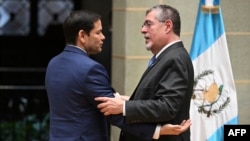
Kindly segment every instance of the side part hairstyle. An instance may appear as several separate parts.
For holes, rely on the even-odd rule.
[[[146,11],[146,15],[153,10],[159,11],[158,12],[158,13],[157,17],[155,17],[159,22],[163,22],[169,19],[173,22],[173,30],[176,35],[180,36],[181,28],[181,21],[180,16],[178,10],[168,5],[157,5],[151,8]]]
[[[84,31],[88,36],[90,32],[94,27],[94,23],[100,19],[101,19],[101,16],[98,14],[94,12],[86,10],[78,10],[80,11],[75,11],[71,12],[69,16],[66,19],[63,24],[63,31],[66,43],[69,44],[75,45],[76,43],[76,38],[80,30],[84,30]]]

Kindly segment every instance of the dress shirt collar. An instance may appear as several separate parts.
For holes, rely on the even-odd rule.
[[[73,47],[77,48],[81,50],[85,53],[87,54],[86,50],[83,49],[83,48],[73,45],[68,44],[67,46]]]
[[[178,40],[173,42],[172,42],[163,47],[156,55],[155,57],[157,58],[162,52],[172,45],[176,43],[181,41],[182,40]]]

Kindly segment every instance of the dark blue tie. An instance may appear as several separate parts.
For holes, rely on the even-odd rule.
[[[148,64],[148,68],[149,67],[154,64],[154,63],[156,59],[155,54],[150,60]]]

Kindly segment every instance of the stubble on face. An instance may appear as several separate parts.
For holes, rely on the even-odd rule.
[[[145,42],[145,46],[146,50],[150,51],[152,47],[153,44],[152,44],[149,33],[147,32],[143,33],[144,35]]]
[[[94,27],[90,32],[88,42],[89,54],[96,54],[101,52],[102,50],[103,40],[104,42],[105,37],[102,32],[102,25],[101,20],[98,20],[98,21],[94,23]]]
[[[150,51],[152,46],[150,43],[147,43],[145,47],[146,49],[146,50]]]

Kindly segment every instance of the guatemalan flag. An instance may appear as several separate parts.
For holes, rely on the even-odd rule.
[[[200,0],[193,39],[190,54],[194,66],[195,78],[193,95],[190,107],[190,117],[192,121],[191,130],[191,141],[223,141],[224,136],[223,132],[225,124],[238,124],[238,108],[236,91],[230,60],[224,26],[221,8],[220,7],[220,0]]]

